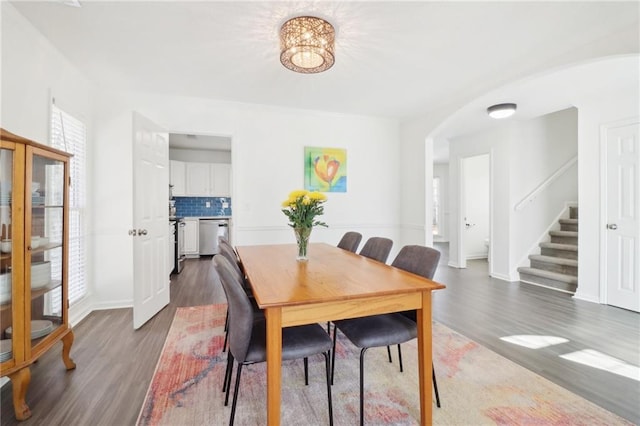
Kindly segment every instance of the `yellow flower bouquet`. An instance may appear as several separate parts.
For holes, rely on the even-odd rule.
[[[282,203],[282,212],[286,215],[289,220],[289,224],[294,230],[298,246],[298,254],[297,259],[303,261],[307,261],[307,250],[309,237],[313,226],[322,226],[326,227],[329,225],[315,218],[325,213],[323,204],[328,199],[325,195],[319,192],[312,192],[305,190],[295,190],[290,193],[288,199]]]

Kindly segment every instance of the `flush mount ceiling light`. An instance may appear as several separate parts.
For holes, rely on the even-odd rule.
[[[516,110],[517,105],[513,103],[502,103],[504,104],[499,104],[491,106],[486,109],[490,117],[497,119],[505,118],[510,116],[514,114]]]
[[[335,62],[334,53],[335,31],[330,23],[320,18],[308,16],[301,16],[290,19],[283,24],[280,31],[280,45],[281,49],[280,60],[285,67],[293,71],[301,73],[318,73],[329,69]]]

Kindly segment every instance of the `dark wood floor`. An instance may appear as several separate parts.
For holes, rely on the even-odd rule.
[[[454,329],[514,361],[611,411],[639,424],[640,382],[563,360],[557,355],[584,349],[596,350],[636,366],[640,365],[640,315],[615,308],[573,300],[567,295],[524,284],[505,282],[488,278],[486,261],[470,261],[465,271],[446,267],[446,245],[438,245],[445,254],[435,279],[447,285],[447,289],[434,294],[434,319]],[[77,365],[77,370],[66,372],[60,357],[61,345],[43,356],[32,368],[32,379],[27,397],[33,416],[22,425],[133,425],[136,420],[176,308],[221,302],[225,299],[222,290],[212,285],[210,258],[188,260],[183,272],[172,280],[170,304],[138,331],[132,330],[132,313],[130,309],[95,311],[74,328],[76,338],[71,354]],[[567,338],[568,343],[535,350],[525,348],[501,341],[500,337],[515,334],[549,335]],[[1,422],[3,426],[18,424],[13,415],[11,384],[3,386],[1,394]]]

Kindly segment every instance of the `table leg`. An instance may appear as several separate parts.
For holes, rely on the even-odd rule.
[[[417,310],[418,359],[419,371],[420,393],[420,401],[421,425],[432,425],[432,376],[431,372],[432,364],[432,339],[431,308],[431,291],[423,291],[422,296],[422,309]]]
[[[281,308],[267,308],[265,311],[266,322],[267,374],[267,424],[270,426],[280,426],[281,397],[281,363],[282,341],[282,316]]]

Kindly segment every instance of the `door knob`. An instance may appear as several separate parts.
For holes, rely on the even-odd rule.
[[[147,230],[145,229],[139,229],[138,231],[138,235],[142,236],[147,235]]]
[[[131,229],[128,231],[128,235],[132,236],[136,236],[137,235],[137,231],[135,229]]]
[[[617,228],[617,224],[607,224],[607,229],[614,230],[618,229]]]

